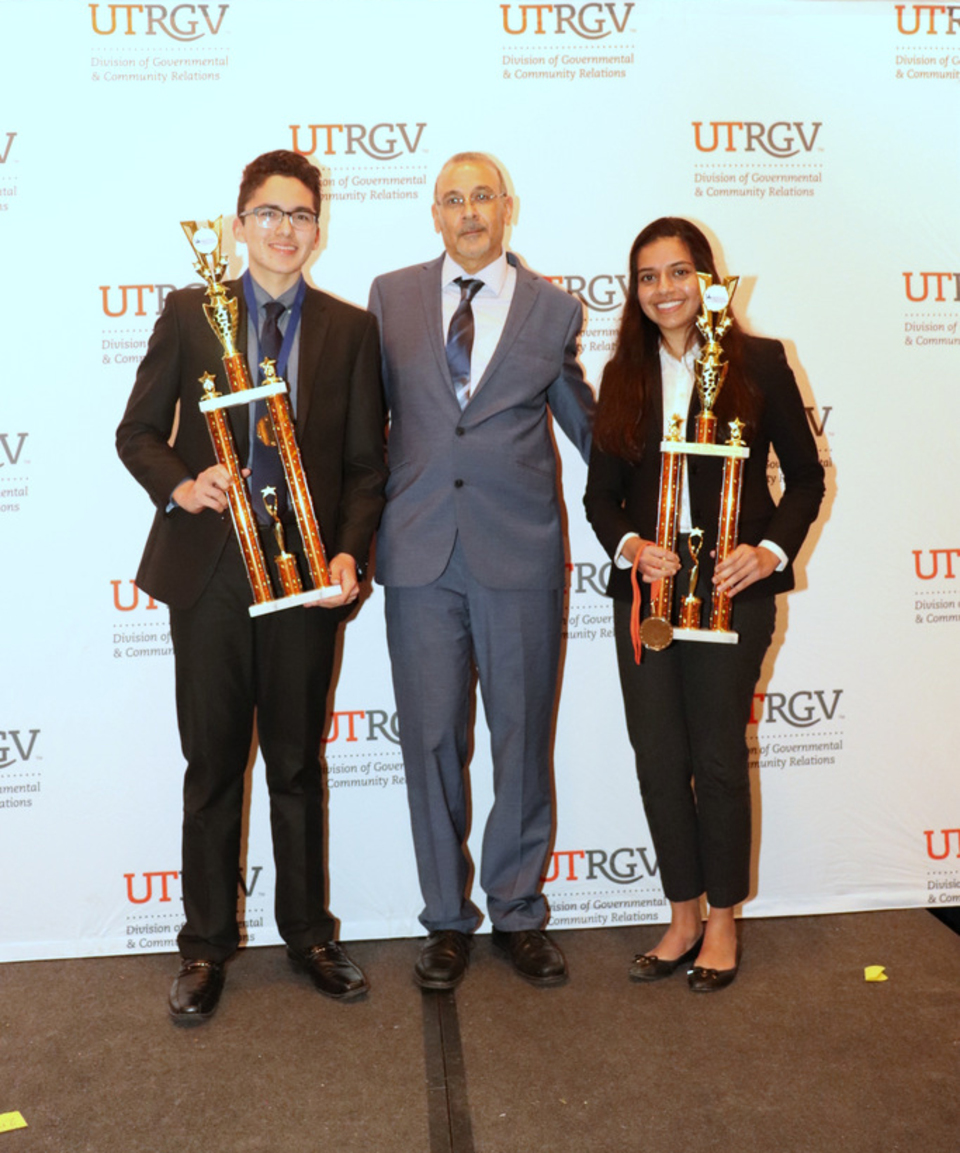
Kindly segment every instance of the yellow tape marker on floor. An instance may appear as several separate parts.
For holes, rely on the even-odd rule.
[[[7,1132],[27,1127],[27,1123],[19,1111],[14,1111],[0,1114],[0,1133]]]
[[[888,980],[884,966],[877,965],[865,966],[864,973],[864,977],[867,982],[882,982]]]

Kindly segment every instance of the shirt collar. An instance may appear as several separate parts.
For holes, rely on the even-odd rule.
[[[693,374],[695,362],[700,350],[700,345],[696,344],[686,352],[679,362],[668,350],[662,340],[659,346],[661,373],[669,372],[674,373],[682,366],[688,374]]]
[[[287,290],[278,297],[274,298],[251,276],[254,293],[258,308],[261,312],[265,305],[273,300],[284,305],[286,310],[290,309],[295,301],[302,280],[302,276]]]
[[[447,254],[445,254],[441,274],[441,284],[445,290],[458,277],[483,280],[484,288],[479,291],[484,295],[500,296],[506,280],[508,268],[507,257],[504,249],[498,258],[475,274],[468,274]]]

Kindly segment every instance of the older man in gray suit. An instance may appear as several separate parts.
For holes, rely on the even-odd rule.
[[[547,410],[587,460],[594,398],[576,361],[583,309],[574,299],[520,265],[502,246],[514,207],[498,165],[483,153],[460,153],[445,164],[436,182],[433,220],[447,253],[437,259],[376,278],[369,305],[381,324],[384,381],[391,418],[387,503],[377,541],[377,580],[386,587],[386,618],[418,871],[425,904],[420,920],[429,932],[414,971],[423,989],[453,989],[463,977],[480,912],[467,895],[469,863],[465,850],[469,806],[464,784],[472,678],[476,669],[491,735],[495,798],[484,833],[480,877],[493,927],[493,940],[523,977],[538,985],[560,984],[567,977],[564,955],[542,929],[548,916],[540,879],[552,832],[551,735],[558,676],[564,575],[564,555],[556,457]]]

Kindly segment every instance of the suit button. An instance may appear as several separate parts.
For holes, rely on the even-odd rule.
[[[463,487],[464,481],[459,478],[454,481],[454,485],[457,489]]]
[[[458,437],[464,435],[465,430],[461,427],[456,427],[455,433]]]

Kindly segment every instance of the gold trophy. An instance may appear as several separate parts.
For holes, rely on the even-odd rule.
[[[232,479],[228,494],[231,516],[243,556],[254,599],[250,614],[255,616],[340,595],[340,586],[332,583],[316,517],[295,438],[293,418],[285,381],[278,377],[272,360],[263,361],[264,384],[253,388],[244,356],[237,346],[238,303],[222,284],[228,261],[222,254],[222,216],[213,221],[180,222],[196,257],[195,268],[207,285],[203,310],[224,351],[222,360],[231,392],[225,396],[216,392],[213,375],[207,373],[199,379],[204,391],[199,407],[205,416],[218,462],[226,467]],[[304,591],[298,575],[295,589],[290,566],[296,571],[295,557],[286,552],[273,494],[272,506],[264,501],[282,552],[277,564],[283,595],[276,598],[268,573],[255,516],[224,408],[253,404],[259,399],[265,399],[301,537],[313,588]]]
[[[721,341],[733,322],[729,310],[739,279],[732,276],[715,285],[710,274],[697,272],[701,293],[701,310],[696,323],[704,342],[695,364],[695,380],[701,408],[695,423],[695,441],[689,443],[680,437],[685,418],[675,413],[671,418],[669,432],[661,444],[661,473],[658,513],[657,546],[676,552],[680,504],[686,456],[723,456],[724,462],[715,563],[720,564],[737,546],[743,465],[751,450],[742,441],[743,424],[738,420],[730,421],[730,437],[725,445],[716,444],[717,418],[713,411],[729,366],[722,358]],[[681,604],[678,627],[670,623],[674,577],[662,579],[652,587],[650,615],[640,623],[641,645],[658,652],[675,640],[738,643],[738,635],[730,627],[731,597],[713,589],[709,628],[700,627],[700,599],[695,594],[703,532],[697,527],[691,531],[688,547],[694,562],[688,596]]]

